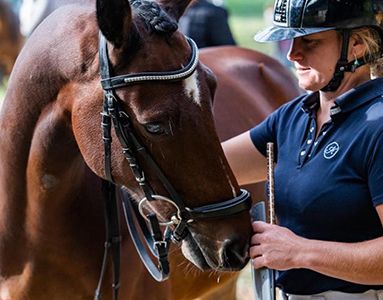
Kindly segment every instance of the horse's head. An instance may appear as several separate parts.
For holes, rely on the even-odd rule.
[[[6,1],[0,0],[0,39],[1,43],[0,52],[0,80],[3,75],[8,76],[12,69],[13,65],[20,50],[22,44],[22,40],[21,35],[19,31],[19,22],[17,16],[13,12],[10,6]]]
[[[188,41],[177,29],[177,21],[190,1],[163,1],[158,3],[150,1],[97,0],[97,22],[102,35],[100,39],[100,58],[103,92],[98,82],[92,85],[92,90],[84,90],[83,95],[91,93],[94,98],[90,101],[78,100],[74,106],[72,119],[75,136],[86,162],[95,173],[104,178],[126,187],[137,200],[153,197],[155,201],[144,201],[143,210],[153,209],[160,219],[170,220],[176,206],[181,210],[173,219],[173,226],[183,222],[187,229],[178,232],[183,238],[182,249],[185,256],[201,269],[238,270],[246,264],[248,246],[251,230],[249,217],[245,203],[246,197],[237,198],[241,193],[225,158],[215,131],[212,113],[212,100],[216,85],[215,76],[197,60],[197,51],[192,41]],[[108,122],[109,115],[117,130],[112,132],[111,156],[105,155],[100,127],[102,105],[104,122]],[[104,127],[104,140],[108,139],[108,126]],[[165,199],[156,195],[164,195]]]

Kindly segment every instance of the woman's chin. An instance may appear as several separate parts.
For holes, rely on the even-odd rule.
[[[317,91],[321,89],[320,85],[318,84],[314,84],[311,82],[306,81],[308,80],[299,80],[298,85],[299,83],[299,87],[307,91]]]

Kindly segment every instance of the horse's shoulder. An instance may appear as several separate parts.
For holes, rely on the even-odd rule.
[[[28,40],[23,50],[20,55],[20,62],[16,67],[26,70],[28,65],[32,64],[45,72],[52,72],[53,77],[56,72],[65,77],[70,77],[74,78],[79,73],[83,74],[84,70],[88,69],[90,64],[95,60],[98,50],[97,46],[98,32],[94,8],[88,5],[74,4],[70,4],[59,8],[46,18],[36,29]],[[39,73],[36,69],[35,75]]]
[[[88,82],[98,78],[98,61],[97,57],[98,49],[98,32],[95,17],[94,9],[83,5],[68,5],[58,9],[42,22],[27,41],[22,50],[13,69],[12,77],[8,89],[16,92],[7,94],[23,100],[36,103],[36,107],[42,107],[56,98],[65,85],[82,81]],[[20,90],[20,84],[24,87]]]

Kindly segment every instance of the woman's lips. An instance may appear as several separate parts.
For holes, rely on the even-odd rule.
[[[298,67],[296,69],[297,73],[301,73],[299,74],[304,73],[311,70],[309,69],[311,68]]]

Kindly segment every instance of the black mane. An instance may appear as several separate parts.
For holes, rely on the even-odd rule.
[[[171,34],[177,30],[178,26],[177,22],[168,15],[155,1],[145,0],[131,0],[130,2],[134,13],[142,18],[145,23],[151,31],[158,33],[167,34]]]

